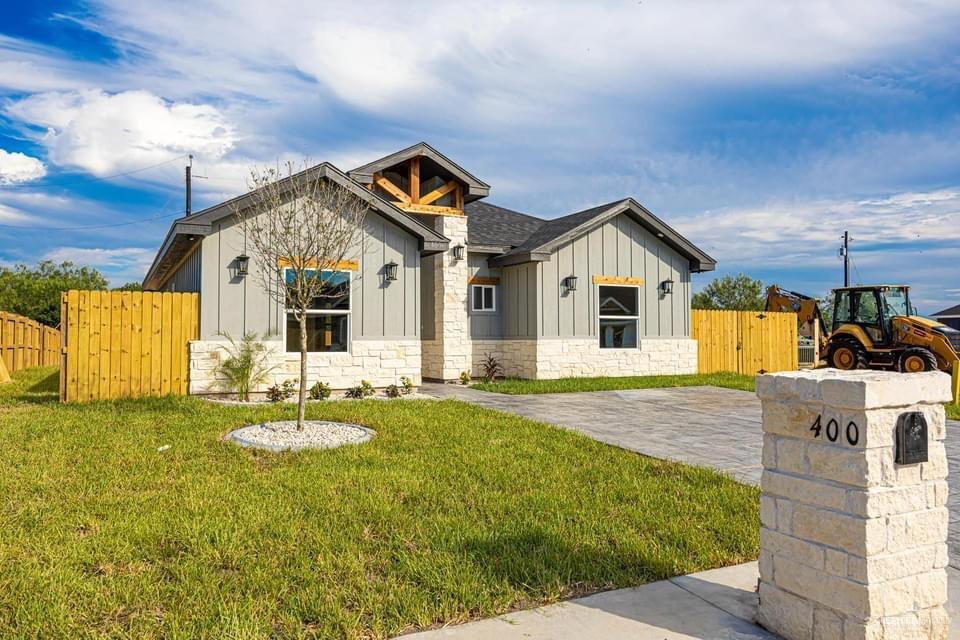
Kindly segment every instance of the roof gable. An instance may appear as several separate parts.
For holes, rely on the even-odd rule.
[[[960,317],[960,304],[953,306],[932,314],[932,317],[936,318],[943,317]]]
[[[426,158],[438,165],[466,187],[464,195],[464,202],[470,202],[485,197],[489,195],[490,185],[484,182],[425,142],[420,142],[409,147],[349,171],[348,175],[353,179],[362,184],[368,185],[372,183],[373,175],[417,157]]]
[[[178,264],[173,255],[191,250],[192,245],[201,237],[212,233],[212,223],[229,216],[251,204],[251,194],[247,193],[174,221],[143,281],[144,289],[155,289],[162,285],[170,274],[172,267]],[[280,180],[281,186],[295,180],[313,180],[319,177],[331,180],[355,194],[369,200],[375,211],[419,239],[422,252],[433,253],[445,250],[449,245],[449,240],[415,218],[399,210],[388,201],[360,185],[331,164],[325,162]]]
[[[548,221],[531,234],[523,244],[506,253],[491,260],[491,266],[504,266],[526,262],[546,260],[553,251],[570,241],[585,234],[592,229],[621,214],[626,214],[648,231],[690,261],[690,268],[692,272],[712,271],[717,262],[633,199],[628,198],[590,208]]]

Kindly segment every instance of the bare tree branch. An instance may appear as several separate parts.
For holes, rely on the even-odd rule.
[[[344,263],[361,257],[363,221],[374,196],[361,197],[327,177],[304,161],[302,169],[290,161],[273,168],[252,168],[248,182],[250,192],[243,205],[234,206],[234,214],[242,226],[252,263],[251,267],[265,292],[286,310],[292,312],[300,327],[300,345],[301,367],[298,421],[298,429],[303,430],[307,384],[306,375],[307,351],[307,313],[316,299],[340,295],[331,281]]]

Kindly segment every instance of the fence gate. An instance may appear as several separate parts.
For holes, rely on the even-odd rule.
[[[62,401],[89,400],[188,393],[188,343],[199,336],[199,296],[195,293],[95,291],[71,290],[61,295],[61,326],[63,339],[60,396]]]
[[[692,336],[698,340],[698,368],[700,373],[730,371],[750,375],[775,371],[794,370],[798,369],[798,349],[797,314],[789,312],[772,312],[709,310],[692,310]]]

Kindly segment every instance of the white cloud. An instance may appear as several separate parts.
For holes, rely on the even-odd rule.
[[[152,262],[155,252],[147,249],[134,247],[104,248],[60,247],[47,252],[42,259],[57,262],[69,261],[79,265],[94,267],[103,272],[113,286],[127,282],[141,280]]]
[[[960,261],[960,187],[921,193],[908,192],[863,199],[772,202],[764,206],[722,209],[672,221],[675,227],[718,260],[718,270],[746,271],[757,276],[784,279],[780,283],[790,288],[816,295],[840,284],[841,264],[838,253],[844,231],[850,231],[854,283],[901,282],[914,285],[914,301],[927,313],[939,308],[951,296],[945,289],[945,266]]]
[[[27,182],[39,179],[46,175],[46,168],[43,162],[38,159],[19,152],[9,152],[0,148],[0,185]]]
[[[647,102],[662,100],[671,92],[762,80],[795,81],[799,75],[840,69],[951,35],[949,19],[958,16],[956,3],[940,0],[909,5],[893,0],[835,2],[736,0],[720,3],[684,2],[485,2],[420,2],[413,13],[407,4],[385,1],[365,3],[361,13],[350,3],[328,2],[302,3],[294,0],[179,3],[175,9],[146,0],[101,0],[97,5],[97,27],[134,51],[150,51],[150,74],[172,90],[177,82],[224,94],[246,93],[268,100],[316,91],[295,72],[314,80],[351,105],[404,120],[446,114],[437,124],[449,127],[466,118],[517,124],[570,118],[574,106],[624,95]],[[209,38],[209,24],[217,24],[217,38]]]
[[[136,90],[113,94],[91,89],[82,91],[40,93],[13,103],[7,107],[7,113],[17,119],[47,129],[40,141],[47,148],[50,161],[63,166],[77,167],[99,176],[165,161],[182,154],[192,153],[213,159],[220,158],[234,146],[237,136],[235,129],[219,110],[210,105],[168,102],[149,92]]]

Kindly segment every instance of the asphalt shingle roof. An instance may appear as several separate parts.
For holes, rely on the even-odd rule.
[[[954,306],[940,311],[933,314],[932,313],[933,317],[944,316],[949,316],[960,315],[960,304]]]
[[[549,222],[539,218],[494,205],[479,201],[465,204],[464,211],[467,217],[468,227],[468,236],[471,244],[510,247],[515,247],[523,244],[531,235]]]
[[[621,201],[612,202],[569,214],[565,216],[547,221],[531,234],[527,238],[522,244],[518,245],[516,251],[531,250],[546,244],[606,211]]]

